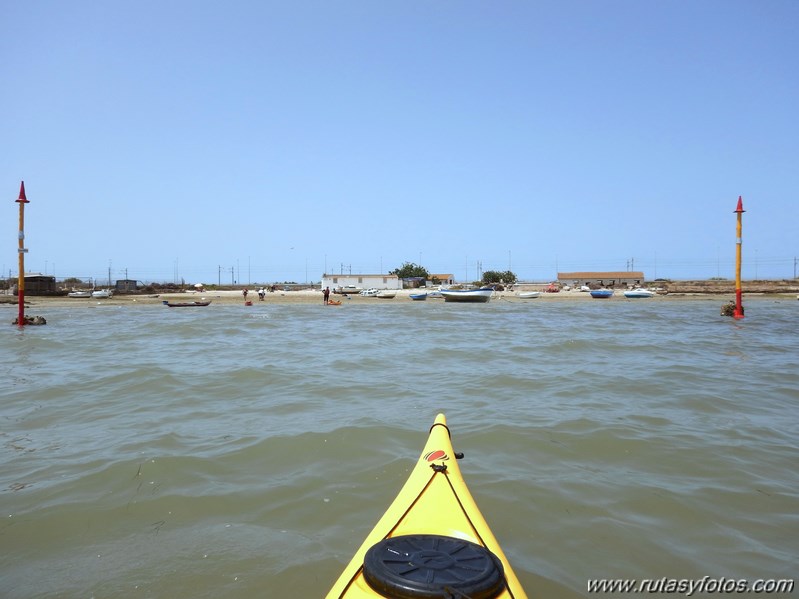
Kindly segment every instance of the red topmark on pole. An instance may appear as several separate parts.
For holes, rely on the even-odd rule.
[[[27,201],[24,185],[24,181],[22,181],[21,184],[20,188],[19,197],[16,201],[16,202],[25,203],[29,203],[28,199]]]
[[[737,213],[741,213],[745,212],[742,205],[742,196],[739,196],[736,210],[733,212]]]

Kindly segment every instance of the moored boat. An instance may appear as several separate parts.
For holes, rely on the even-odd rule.
[[[489,302],[494,292],[493,288],[487,287],[489,288],[485,288],[462,290],[441,290],[441,294],[446,302],[460,302],[483,303]]]
[[[91,298],[103,298],[107,299],[112,297],[113,293],[112,289],[98,289],[100,290],[95,290],[91,292]]]
[[[518,293],[518,297],[521,299],[531,299],[538,298],[541,294],[541,292],[537,291],[532,291],[528,292],[522,292]]]
[[[367,537],[328,594],[326,599],[343,599],[379,597],[480,597],[486,599],[521,599],[527,597],[508,560],[466,486],[456,459],[464,456],[454,452],[444,414],[439,414],[432,427],[426,444],[408,479],[391,505]]]
[[[92,297],[92,292],[87,290],[88,291],[73,290],[67,294],[67,297],[72,298],[88,298]]]
[[[601,289],[591,290],[590,293],[591,297],[599,299],[606,299],[612,297],[614,293],[612,289],[607,289],[603,288]]]
[[[354,285],[346,285],[346,286],[334,288],[332,291],[335,294],[347,295],[354,294],[359,294],[363,289]]]
[[[179,302],[171,302],[167,300],[163,300],[163,304],[169,307],[203,307],[207,306],[211,304],[211,300],[203,301]]]
[[[409,294],[410,299],[416,301],[425,301],[427,298],[428,294],[426,293],[411,293],[413,294]]]
[[[645,289],[638,288],[638,289],[625,290],[623,294],[626,298],[632,298],[630,299],[641,298],[650,298],[655,296],[655,292]]]
[[[376,295],[377,298],[384,299],[392,299],[397,296],[397,292],[394,290],[380,290]]]

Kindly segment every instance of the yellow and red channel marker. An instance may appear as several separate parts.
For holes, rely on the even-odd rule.
[[[742,247],[742,215],[744,211],[742,204],[742,197],[739,196],[736,210],[733,212],[737,213],[736,240],[736,282],[735,291],[736,295],[735,306],[733,313],[735,319],[744,319],[744,312],[742,304],[741,273]]]
[[[24,182],[22,180],[20,188],[19,196],[16,202],[19,203],[19,222],[18,245],[18,262],[19,266],[18,285],[18,319],[17,321],[19,326],[24,326],[25,322],[24,307],[24,254],[28,251],[24,246],[24,206],[29,202],[26,197]]]

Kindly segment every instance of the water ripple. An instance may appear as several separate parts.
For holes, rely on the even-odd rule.
[[[322,596],[404,481],[437,411],[446,412],[467,481],[531,596],[581,597],[586,579],[727,576],[757,578],[794,576],[799,486],[795,465],[799,456],[799,337],[795,333],[796,301],[750,303],[743,323],[718,317],[718,302],[541,302],[451,306],[442,302],[351,303],[334,312],[315,305],[267,305],[248,311],[239,306],[213,306],[198,312],[93,305],[52,310],[47,327],[0,330],[4,386],[0,394],[0,496],[4,510],[0,534],[4,596],[19,598],[67,596],[162,597],[251,597],[269,589],[272,596]]]

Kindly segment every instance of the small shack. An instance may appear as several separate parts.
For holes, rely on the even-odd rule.
[[[451,285],[455,284],[455,279],[453,274],[449,273],[441,273],[437,274],[430,274],[428,280],[428,284],[435,285]]]
[[[115,291],[119,293],[135,293],[138,288],[138,283],[136,280],[124,279],[116,280],[115,285]]]
[[[25,296],[41,296],[56,295],[57,293],[55,276],[38,273],[27,273],[24,275],[25,289]]]

